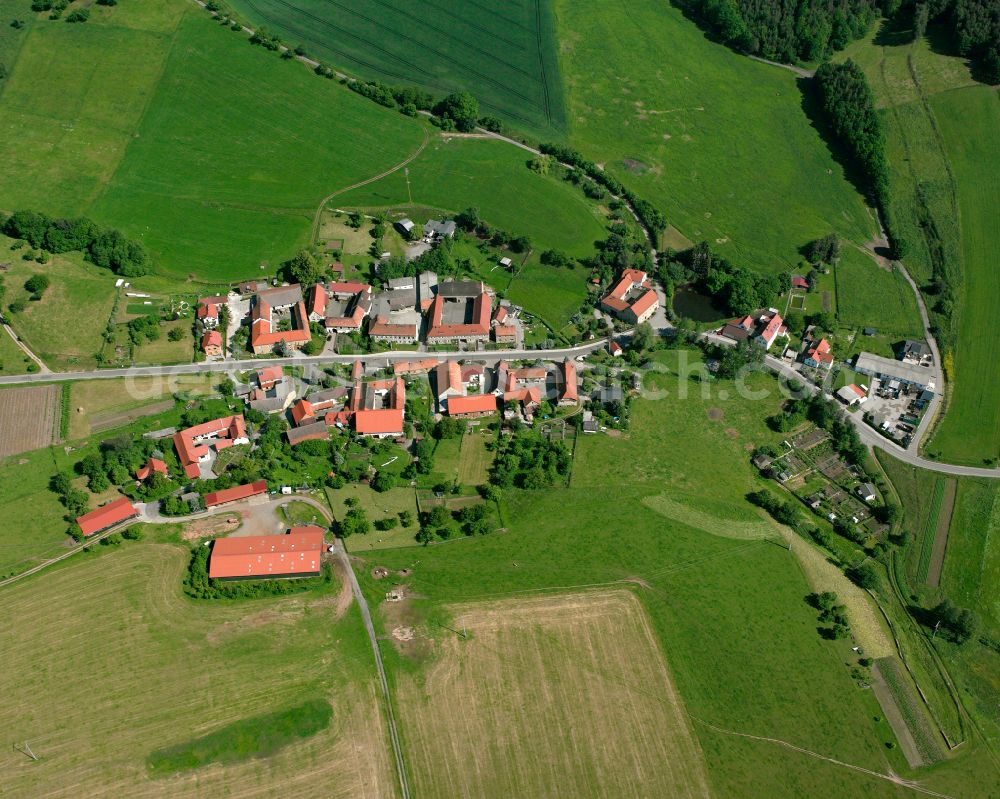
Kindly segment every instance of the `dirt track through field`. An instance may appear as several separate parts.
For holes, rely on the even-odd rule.
[[[421,679],[410,675],[401,676],[396,694],[416,795],[432,797],[540,797],[637,796],[705,797],[710,794],[700,746],[693,735],[664,658],[639,601],[628,589],[614,589],[477,603],[455,607],[451,630],[466,631],[468,638],[449,633],[438,646],[439,660]]]
[[[910,768],[917,768],[926,764],[920,754],[914,737],[908,726],[891,690],[881,672],[879,663],[875,663],[872,669],[872,688],[886,717],[896,736],[902,751]]]
[[[61,389],[57,384],[37,387],[8,389],[0,393],[0,458],[48,446],[52,443],[55,430],[56,414],[59,407]]]
[[[957,481],[952,478],[946,480],[943,500],[938,515],[927,579],[928,586],[939,587],[943,571],[951,522],[957,491]]]

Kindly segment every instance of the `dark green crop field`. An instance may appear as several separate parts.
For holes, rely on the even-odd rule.
[[[352,74],[397,85],[417,85],[439,96],[463,88],[476,94],[485,112],[501,115],[519,127],[539,131],[564,128],[565,120],[550,4],[541,0],[495,3],[472,0],[351,0],[231,0],[230,5],[252,24],[266,27],[293,46],[301,44],[315,57],[330,62]]]

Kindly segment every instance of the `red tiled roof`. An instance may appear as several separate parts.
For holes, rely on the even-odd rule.
[[[217,449],[231,444],[232,440],[246,438],[245,420],[241,414],[213,420],[175,433],[173,440],[181,463],[188,477],[195,479],[199,477],[198,459],[208,454],[209,450],[208,444],[194,441],[198,438],[212,438]]]
[[[501,323],[508,317],[508,313],[505,307],[499,306],[494,313],[493,318],[495,322]]]
[[[761,330],[760,335],[765,341],[769,343],[777,336],[781,329],[783,321],[779,313],[774,313],[766,323],[763,329]]]
[[[435,358],[432,358],[419,361],[398,361],[393,364],[393,370],[395,375],[407,374],[428,371],[436,366],[438,362]]]
[[[866,398],[865,392],[855,384],[850,384],[849,388],[853,390],[860,398]]]
[[[457,361],[449,360],[438,364],[434,371],[436,396],[440,397],[447,392],[452,392],[461,394],[463,389],[461,367]]]
[[[369,335],[376,336],[387,336],[416,337],[418,332],[418,325],[414,323],[412,324],[403,324],[389,323],[384,316],[379,315],[369,326]]]
[[[495,395],[487,393],[475,395],[453,397],[448,400],[447,411],[450,416],[477,413],[485,413],[497,411],[497,399]]]
[[[169,472],[166,463],[159,459],[151,457],[146,464],[139,468],[136,472],[136,478],[141,481],[149,478],[152,474],[157,473],[167,476]]]
[[[352,295],[369,292],[371,291],[371,286],[360,282],[352,281],[344,281],[340,282],[333,282],[328,285],[327,289],[330,294],[337,295]]]
[[[257,371],[257,380],[259,385],[264,386],[273,384],[283,379],[283,369],[279,366],[272,366],[263,368]]]
[[[318,527],[309,525],[293,527],[284,535],[233,537],[216,539],[213,544],[209,567],[209,577],[213,579],[242,577],[253,578],[264,578],[294,574],[310,574],[319,573],[321,566],[321,557],[324,546],[324,531]]]
[[[484,292],[476,297],[473,302],[473,322],[466,324],[442,324],[444,299],[440,294],[435,297],[431,305],[428,339],[446,337],[479,336],[489,335],[491,302],[488,294]]]
[[[404,413],[402,409],[391,409],[359,410],[353,416],[355,430],[362,434],[379,434],[402,433],[404,426]]]
[[[567,358],[563,364],[563,385],[560,400],[577,402],[579,398],[577,384],[577,371],[575,363],[570,359]]]
[[[197,310],[197,318],[202,319],[210,318],[217,319],[218,317],[218,309],[217,305],[211,302],[206,302],[200,304]]]
[[[309,315],[325,315],[325,311],[327,302],[327,294],[322,284],[319,283],[312,285],[309,296]]]
[[[636,317],[640,316],[652,307],[658,302],[658,298],[656,292],[651,289],[647,291],[630,306],[632,311]]]
[[[808,289],[809,285],[808,281],[805,277],[797,275],[793,275],[791,278],[791,285],[793,288]]]
[[[516,326],[500,325],[496,325],[494,328],[494,336],[497,340],[504,338],[516,338],[517,330]]]
[[[89,536],[106,529],[122,521],[139,515],[139,511],[126,496],[120,498],[84,515],[80,516],[76,520],[84,536]]]
[[[252,324],[250,340],[251,346],[255,348],[261,346],[273,345],[281,341],[288,343],[303,343],[311,340],[311,334],[304,302],[300,301],[293,306],[292,319],[292,329],[288,331],[272,331],[271,312],[270,306],[264,301],[258,299],[252,314]]]
[[[361,360],[355,360],[352,365],[351,374],[352,379],[358,379],[362,376],[363,372],[363,366]]]
[[[505,392],[503,398],[505,402],[515,401],[519,401],[525,404],[539,404],[541,399],[541,392],[539,386],[533,386],[528,388]]]
[[[266,481],[260,480],[253,483],[237,486],[230,488],[208,493],[204,497],[206,507],[211,507],[247,498],[267,492],[267,486]]]
[[[204,333],[202,340],[202,347],[203,351],[212,346],[219,347],[221,348],[222,344],[222,338],[221,333],[217,330],[211,330]]]
[[[614,355],[614,354],[621,353],[623,349],[621,345],[614,341],[609,342],[609,352]]]

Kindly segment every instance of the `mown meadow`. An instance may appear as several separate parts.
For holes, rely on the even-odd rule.
[[[413,602],[417,627],[432,638],[453,635],[454,624],[442,615],[450,604],[564,591],[616,581],[630,582],[650,618],[703,751],[714,796],[743,796],[749,783],[766,795],[894,796],[892,785],[763,742],[743,739],[708,728],[702,721],[726,730],[773,737],[873,770],[909,773],[899,754],[884,745],[893,739],[870,692],[858,690],[844,664],[852,654],[817,635],[815,615],[803,599],[809,591],[830,589],[815,572],[805,572],[779,539],[742,536],[739,531],[772,524],[746,503],[745,494],[761,485],[749,462],[751,448],[778,439],[761,421],[780,401],[772,381],[764,375],[750,381],[750,387],[771,389],[770,397],[755,401],[739,398],[733,385],[720,381],[704,399],[700,383],[681,383],[690,394],[680,398],[675,356],[663,357],[664,371],[650,382],[669,391],[669,396],[634,402],[629,431],[617,437],[585,436],[578,441],[570,488],[538,492],[509,491],[504,500],[505,533],[423,549],[384,550],[367,560],[370,566],[414,569],[406,583],[421,599]],[[390,667],[409,680],[434,673],[434,658],[395,654],[388,646],[384,648]],[[366,578],[365,589],[372,603],[381,603],[385,586]],[[945,766],[941,781],[961,780]]]

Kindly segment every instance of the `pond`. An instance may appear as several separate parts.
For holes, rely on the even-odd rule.
[[[672,306],[675,313],[680,316],[692,319],[698,322],[711,322],[723,319],[727,314],[715,306],[711,297],[697,292],[689,287],[677,287],[674,292]]]

